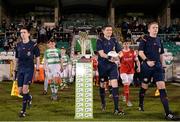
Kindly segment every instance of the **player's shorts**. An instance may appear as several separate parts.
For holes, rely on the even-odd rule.
[[[100,79],[104,79],[108,77],[108,80],[117,79],[118,79],[118,72],[117,65],[114,63],[109,63],[103,64],[105,63],[99,63],[98,68],[99,75],[100,81],[101,82],[105,82],[105,80],[102,80]]]
[[[55,77],[59,77],[60,75],[60,67],[61,69],[60,64],[49,64],[48,67],[49,71],[48,69],[47,75],[48,79],[51,79]]]
[[[121,80],[122,78],[122,83],[125,84],[129,84],[130,85],[132,83],[134,74],[130,74],[122,73],[121,75],[120,73]]]
[[[76,74],[75,68],[72,68],[72,76],[74,77]]]
[[[156,62],[155,65],[156,66],[151,67],[150,68],[146,62],[143,62],[141,65],[141,81],[144,83],[148,83],[152,80],[150,79],[153,78],[154,82],[160,81],[164,81],[164,71],[161,63],[160,62]]]
[[[18,71],[18,87],[22,87],[23,85],[27,85],[31,84],[33,77],[34,72],[34,68],[25,68]]]
[[[99,76],[99,74],[98,70],[93,70],[93,76]]]

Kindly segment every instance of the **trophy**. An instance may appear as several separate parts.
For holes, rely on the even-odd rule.
[[[84,56],[88,53],[86,52],[89,51],[88,55],[89,54],[91,54],[92,56],[93,52],[91,41],[88,36],[88,33],[86,32],[79,32],[79,41],[81,48],[81,55]]]

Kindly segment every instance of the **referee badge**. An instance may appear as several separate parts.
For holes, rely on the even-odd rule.
[[[31,54],[31,52],[29,50],[27,53],[27,56],[30,56]]]

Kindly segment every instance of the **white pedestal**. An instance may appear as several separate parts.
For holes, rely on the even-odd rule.
[[[84,62],[80,63],[76,63],[76,86],[75,93],[76,91],[75,100],[75,119],[92,119],[93,117],[93,73],[92,64],[91,62],[87,62],[83,63]]]

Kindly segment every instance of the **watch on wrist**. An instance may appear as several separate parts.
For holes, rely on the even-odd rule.
[[[108,56],[107,59],[109,60],[113,57],[110,56]]]
[[[147,57],[144,61],[145,62],[149,61],[148,60]]]

